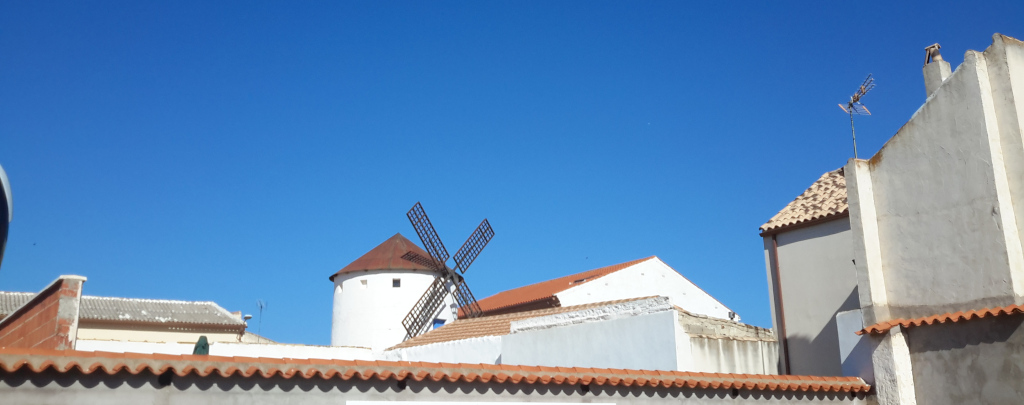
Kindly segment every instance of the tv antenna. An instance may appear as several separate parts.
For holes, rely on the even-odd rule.
[[[846,104],[838,104],[842,110],[850,115],[851,130],[855,155],[857,159],[857,152],[854,122],[854,115],[871,115],[870,111],[860,101],[860,99],[875,87],[874,80],[870,73],[855,93]]]
[[[258,343],[262,343],[262,334],[261,330],[262,318],[262,314],[265,308],[267,308],[267,304],[263,299],[258,299],[257,304],[259,308],[258,333]]]
[[[488,220],[484,219],[454,256],[455,268],[450,268],[445,264],[449,256],[445,248],[420,203],[418,201],[406,214],[430,257],[424,257],[411,251],[402,256],[403,259],[429,267],[440,274],[428,288],[403,319],[402,324],[407,332],[406,340],[425,332],[426,328],[443,309],[446,296],[451,294],[466,317],[473,318],[480,316],[483,312],[462,276],[493,236],[494,232],[489,224]]]

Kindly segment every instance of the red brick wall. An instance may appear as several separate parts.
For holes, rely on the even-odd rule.
[[[74,348],[75,335],[77,334],[78,310],[83,280],[60,278],[34,297],[29,303],[0,322],[0,347],[31,348],[38,348],[60,350],[70,350]]]

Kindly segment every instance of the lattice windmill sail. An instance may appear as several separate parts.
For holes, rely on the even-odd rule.
[[[462,276],[495,234],[486,218],[485,218],[454,256],[455,268],[450,268],[446,265],[449,255],[421,205],[418,201],[406,214],[430,257],[424,257],[413,252],[406,253],[402,258],[431,268],[441,274],[427,289],[401,322],[407,331],[406,340],[425,332],[426,328],[444,308],[445,297],[450,294],[468,318],[478,317],[483,312]]]
[[[857,151],[853,115],[871,115],[870,111],[860,101],[860,99],[875,87],[874,80],[871,74],[869,74],[862,84],[846,104],[838,104],[842,110],[850,115],[851,130],[855,155],[857,159]]]

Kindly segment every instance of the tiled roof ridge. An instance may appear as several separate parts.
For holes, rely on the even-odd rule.
[[[145,298],[110,297],[106,296],[99,296],[83,295],[82,299],[99,300],[113,300],[124,301],[141,302],[164,303],[207,305],[211,305],[223,309],[220,305],[213,301],[193,301],[183,300],[167,299]]]
[[[856,332],[857,335],[870,334],[879,334],[886,333],[891,329],[897,326],[906,328],[929,325],[940,323],[966,321],[988,317],[1001,316],[1024,313],[1024,305],[1011,305],[1000,307],[979,309],[981,310],[960,311],[910,319],[899,318],[874,324]]]
[[[845,215],[849,212],[844,171],[844,166],[823,174],[803,192],[759,228],[763,233],[775,231],[793,226]]]
[[[123,300],[127,301],[146,302],[172,303],[179,304],[198,304],[211,305],[219,307],[221,306],[214,301],[193,301],[169,299],[147,298],[138,298],[118,297],[104,296],[82,295],[82,299],[88,299],[92,300],[99,299]],[[38,292],[3,291],[0,291],[0,294],[12,294],[35,296]]]
[[[509,328],[504,328],[481,332],[471,336],[458,337],[453,339],[439,340],[435,341],[430,339],[435,337],[433,334],[450,332],[454,327],[471,327],[477,324],[509,320],[509,322],[589,309],[654,298],[650,297],[640,297],[584,304],[566,307],[547,308],[525,311],[461,319],[428,332],[409,339],[390,348],[387,350],[419,346],[430,344],[449,342],[491,336],[499,336],[510,333]]]
[[[0,348],[0,368],[9,374],[24,369],[36,373],[51,369],[59,373],[75,370],[86,375],[100,371],[112,375],[123,371],[135,375],[146,372],[156,375],[172,372],[180,378],[192,373],[200,377],[213,375],[224,377],[233,376],[271,378],[277,376],[284,378],[363,380],[369,379],[431,381],[561,385],[591,384],[630,387],[649,387],[821,392],[867,393],[871,387],[858,377],[838,377],[737,374],[642,370],[478,364],[343,360],[229,357],[201,355],[172,355]]]
[[[496,312],[506,309],[546,300],[563,291],[601,278],[608,275],[647,261],[657,258],[656,254],[647,257],[601,267],[555,278],[503,291],[478,301],[485,312]],[[515,296],[517,291],[521,293],[533,289],[540,289],[547,287],[550,291],[545,291],[538,297],[516,301],[491,307],[487,305],[489,300],[499,300],[505,295]],[[574,279],[586,275],[578,284]],[[558,283],[564,280],[570,281],[563,286]]]
[[[166,325],[194,325],[229,326],[233,328],[244,327],[245,323],[240,317],[213,301],[193,301],[162,299],[113,297],[82,295],[79,319],[94,322],[126,322]],[[21,301],[28,302],[38,293],[0,291],[0,299],[5,301],[7,305],[0,305],[0,317],[8,316],[6,308]]]

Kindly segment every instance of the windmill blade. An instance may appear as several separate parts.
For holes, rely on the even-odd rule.
[[[456,269],[464,274],[482,250],[489,242],[495,233],[485,218],[453,257],[456,265]]]
[[[434,267],[439,271],[445,268],[445,263],[449,257],[448,253],[423,209],[421,204],[418,202],[406,213],[422,243],[424,248],[436,263]]]
[[[465,317],[472,318],[478,317],[482,315],[482,311],[477,301],[462,277],[457,277],[454,281],[454,288],[453,295],[456,301]]]
[[[401,256],[402,259],[430,268],[440,271],[442,269],[436,269],[434,261],[432,258],[424,256],[412,251],[410,251]]]
[[[414,337],[424,332],[427,325],[433,321],[442,310],[444,306],[444,299],[449,292],[446,286],[447,282],[445,277],[437,277],[403,319],[402,324],[407,332],[406,339]]]

